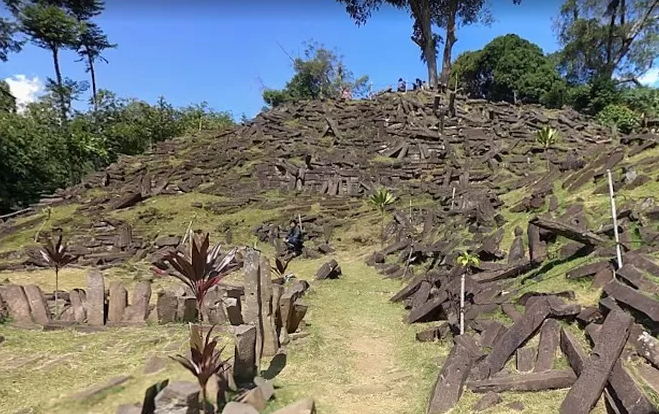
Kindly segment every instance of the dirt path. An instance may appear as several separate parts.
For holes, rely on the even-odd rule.
[[[444,352],[435,344],[421,344],[414,341],[414,330],[406,327],[401,321],[405,311],[387,301],[400,286],[400,282],[386,281],[365,265],[363,259],[340,256],[338,260],[345,276],[340,280],[331,280],[315,285],[313,293],[304,300],[310,305],[306,319],[311,336],[298,341],[290,348],[288,365],[275,380],[282,386],[279,395],[283,402],[310,396],[316,398],[320,413],[365,414],[414,414],[424,412],[427,396],[437,370],[435,362]],[[319,263],[305,263],[293,270],[300,274],[312,275]]]

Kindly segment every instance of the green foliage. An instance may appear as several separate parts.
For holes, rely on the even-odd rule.
[[[16,99],[12,94],[8,85],[6,81],[0,80],[0,112],[14,112],[16,109]]]
[[[562,47],[559,60],[562,71],[570,83],[582,84],[599,77],[611,80],[616,74],[625,79],[632,78],[639,75],[651,66],[659,53],[659,8],[656,1],[638,0],[628,0],[624,2],[604,0],[566,0],[561,8],[556,24],[558,39]]]
[[[369,198],[369,203],[377,209],[381,214],[385,213],[387,207],[395,202],[396,198],[388,189],[384,188],[378,188]]]
[[[329,50],[316,43],[308,43],[305,49],[303,58],[298,57],[293,60],[294,75],[282,90],[266,89],[263,93],[263,100],[272,107],[276,107],[285,102],[308,99],[339,98],[345,88],[351,88],[354,97],[364,96],[368,81],[367,75],[355,80],[353,73],[347,69],[341,57],[335,51]]]
[[[537,133],[536,137],[536,141],[546,150],[551,146],[555,144],[558,138],[558,131],[554,128],[547,126],[543,126]]]
[[[647,87],[637,87],[633,88],[628,88],[621,91],[620,102],[628,108],[636,112],[649,118],[659,118],[659,89]]]
[[[458,256],[456,260],[458,265],[467,268],[471,266],[476,266],[480,265],[480,260],[478,256],[478,255],[470,253],[466,251],[465,251],[460,255]]]
[[[623,133],[630,133],[640,126],[640,116],[635,112],[629,108],[623,105],[612,104],[607,106],[597,114],[598,121],[604,125],[611,126],[615,126],[617,130]]]
[[[552,98],[550,94],[558,95],[564,87],[564,83],[550,58],[544,55],[541,49],[536,45],[513,34],[508,34],[494,39],[482,49],[474,52],[466,52],[460,55],[453,64],[452,84],[457,81],[460,88],[469,95],[480,97],[495,101],[502,101],[513,102],[516,94],[518,100],[527,103],[539,103],[544,100],[552,105],[562,104],[556,96]]]

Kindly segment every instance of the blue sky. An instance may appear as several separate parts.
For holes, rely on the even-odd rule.
[[[294,55],[302,54],[302,42],[312,39],[341,52],[347,65],[356,76],[369,75],[376,89],[386,88],[401,77],[411,80],[426,75],[425,67],[419,60],[419,49],[410,39],[412,23],[408,15],[400,11],[387,9],[376,12],[366,26],[356,27],[341,5],[331,0],[315,0],[316,6],[305,6],[302,0],[229,2],[202,0],[177,1],[167,0],[140,0],[138,5],[130,5],[129,0],[111,0],[98,22],[118,48],[105,53],[110,64],[99,63],[98,68],[98,87],[109,89],[124,97],[134,97],[154,102],[160,94],[177,106],[206,100],[214,109],[231,111],[237,118],[244,113],[250,117],[256,115],[263,106],[261,95],[262,87],[281,88],[292,75],[291,63],[278,44]],[[511,0],[492,0],[495,23],[489,27],[473,26],[459,28],[453,54],[480,48],[496,36],[515,33],[539,45],[547,52],[555,51],[557,46],[551,22],[558,12],[560,0],[528,1],[514,7]],[[0,78],[23,75],[44,80],[53,73],[51,56],[45,51],[28,45],[22,53],[11,55],[9,62],[0,65]],[[70,51],[62,55],[63,75],[76,79],[87,79],[83,66],[75,61],[76,56]]]

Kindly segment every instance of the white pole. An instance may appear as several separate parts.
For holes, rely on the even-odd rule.
[[[455,208],[454,207],[454,201],[456,189],[457,188],[453,187],[452,194],[451,209]]]
[[[465,293],[465,273],[463,273],[461,277],[460,301],[460,335],[464,334],[464,309],[465,305],[464,301]]]
[[[622,258],[622,254],[619,235],[618,229],[617,214],[613,184],[611,170],[609,169],[607,170],[609,191],[611,207],[612,216],[614,229],[614,234],[616,245],[617,267],[619,269],[623,266]]]

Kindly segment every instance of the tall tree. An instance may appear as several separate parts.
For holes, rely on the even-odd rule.
[[[0,61],[5,63],[8,59],[8,54],[14,52],[20,52],[23,43],[15,37],[18,30],[18,28],[16,24],[4,18],[0,17]]]
[[[98,111],[98,96],[96,75],[95,68],[95,62],[99,60],[108,63],[107,59],[102,56],[102,52],[108,49],[116,48],[117,45],[109,42],[107,36],[97,24],[91,21],[91,19],[101,14],[105,9],[105,3],[101,0],[61,0],[63,5],[78,22],[81,26],[76,46],[76,50],[80,58],[78,61],[85,61],[86,67],[86,71],[91,75],[92,99],[94,112]]]
[[[659,55],[659,0],[566,0],[555,22],[555,27],[559,41],[563,49],[561,55],[561,68],[571,82],[584,83],[596,78],[611,79],[618,77],[624,81],[632,81],[638,84],[637,77],[650,69],[654,61]]]
[[[432,30],[433,25],[438,25],[441,18],[441,13],[446,0],[336,0],[340,3],[344,4],[346,11],[359,27],[364,25],[374,12],[379,10],[385,4],[409,12],[414,21],[412,39],[422,50],[422,60],[426,62],[428,73],[428,82],[433,88],[437,87],[438,81],[437,72],[437,43],[440,39]]]
[[[16,112],[16,100],[12,93],[11,94],[10,88],[8,83],[0,79],[0,112]],[[1,136],[0,138],[0,144],[1,142]]]
[[[18,3],[14,0],[5,0],[17,19],[20,31],[26,35],[31,43],[38,47],[48,50],[52,56],[56,78],[54,84],[54,89],[58,98],[62,121],[66,121],[68,109],[66,87],[60,65],[60,54],[62,50],[74,48],[79,34],[79,26],[74,18],[70,16],[61,8],[48,2],[36,0],[28,0]]]

